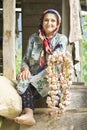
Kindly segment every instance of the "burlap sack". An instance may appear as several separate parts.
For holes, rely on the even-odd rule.
[[[17,92],[15,88],[16,87],[16,83],[15,83],[11,81],[5,77],[4,76],[0,76],[0,116],[3,116],[7,118],[12,119],[19,115],[21,113],[22,109],[22,103],[21,98]]]

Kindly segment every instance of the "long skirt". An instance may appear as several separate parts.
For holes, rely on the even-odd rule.
[[[29,84],[29,86],[23,94],[21,95],[22,99],[22,109],[27,108],[35,109],[34,108],[34,100],[37,100],[41,98],[41,96],[37,91],[32,84]]]

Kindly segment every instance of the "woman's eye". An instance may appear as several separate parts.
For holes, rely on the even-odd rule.
[[[53,20],[52,18],[51,22],[55,22],[54,18]]]
[[[46,19],[45,18],[44,22],[48,22],[50,20]]]
[[[56,22],[56,20],[52,19],[51,20],[45,19],[44,22]]]

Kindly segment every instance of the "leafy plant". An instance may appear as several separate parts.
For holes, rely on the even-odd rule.
[[[83,25],[83,29],[82,27],[83,30],[83,34],[82,43],[82,79],[86,84],[87,82],[87,16],[84,17],[85,21]]]
[[[22,58],[22,48],[21,46],[18,50],[18,52],[16,60],[16,73],[17,75],[20,71]]]

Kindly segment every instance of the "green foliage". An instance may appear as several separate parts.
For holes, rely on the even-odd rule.
[[[87,38],[83,36],[82,45],[82,78],[85,83],[87,83]],[[87,30],[87,27],[86,28]]]
[[[85,20],[87,24],[87,16],[85,16]]]
[[[22,48],[21,46],[18,50],[18,52],[16,60],[16,76],[20,71],[22,58]]]

